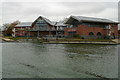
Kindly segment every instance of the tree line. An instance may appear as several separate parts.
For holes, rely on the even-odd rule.
[[[18,21],[15,21],[11,23],[7,23],[3,24],[3,35],[6,36],[12,36],[13,32],[13,28],[18,24],[21,22],[17,20]]]

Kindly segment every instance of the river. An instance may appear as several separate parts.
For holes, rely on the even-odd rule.
[[[50,44],[30,43],[1,43],[2,47],[2,77],[5,78],[97,78],[101,77],[110,78],[118,78],[118,50],[120,50],[120,46],[118,45],[103,45],[83,44]]]

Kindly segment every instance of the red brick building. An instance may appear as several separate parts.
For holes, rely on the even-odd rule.
[[[76,34],[78,37],[87,38],[118,38],[118,23],[107,19],[95,18],[90,17],[76,16],[72,16],[66,20],[65,20],[64,24],[63,22],[53,22],[48,19],[44,17],[41,16],[39,17],[33,22],[23,22],[19,24],[15,27],[13,31],[14,31],[14,35],[13,36],[19,37],[21,36],[28,37],[26,36],[31,37],[65,37],[63,36],[68,37],[74,37]]]
[[[78,16],[70,16],[70,18],[68,18],[68,20],[64,23],[68,25],[68,27],[64,29],[64,35],[67,37],[73,37],[74,35],[78,35],[79,37],[86,38],[118,38],[118,23],[107,19],[97,18],[88,17]]]
[[[32,22],[23,22],[19,24],[15,26],[15,27],[13,31],[14,32],[13,36],[16,37],[26,37],[28,33],[28,31],[27,31],[31,26]]]

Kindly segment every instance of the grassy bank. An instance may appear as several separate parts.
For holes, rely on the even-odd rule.
[[[15,40],[26,39],[33,39],[29,37],[30,38],[24,37],[17,37],[7,36],[3,36],[3,38],[7,38],[13,40],[17,41]]]
[[[99,42],[109,42],[113,40],[109,39],[79,39],[71,38],[69,39],[63,39],[63,41],[86,41]]]
[[[53,39],[49,39],[45,40],[47,39],[38,38],[38,39],[34,37],[28,37],[30,38],[24,37],[17,37],[7,36],[2,37],[5,38],[10,39],[15,41],[19,41],[23,39],[32,39],[33,42],[42,42],[40,43],[49,42],[62,43],[67,42],[65,43],[70,42],[74,42],[72,43],[81,42],[85,42],[83,43],[87,42],[85,43],[90,42],[114,42],[110,39],[87,39],[73,38],[65,38]]]
[[[120,33],[118,36],[119,40],[120,38]]]

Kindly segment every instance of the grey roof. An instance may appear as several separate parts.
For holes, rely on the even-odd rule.
[[[65,26],[67,25],[63,23],[65,22],[56,22],[55,26]]]
[[[71,18],[73,18],[79,21],[84,22],[95,22],[108,23],[117,23],[119,22],[115,22],[111,20],[102,18],[98,18],[90,17],[78,16],[71,16],[66,22]]]
[[[55,25],[56,22],[53,22],[46,18],[41,16],[45,21],[51,25]]]
[[[57,22],[53,21],[51,21],[52,26],[53,25],[56,25]]]
[[[22,22],[19,24],[15,26],[17,27],[30,27],[32,24],[32,22]]]
[[[60,21],[60,22],[51,21],[48,19],[42,16],[40,16],[33,22],[35,22],[40,18],[41,18],[47,22],[49,24],[55,26],[67,26],[63,23],[65,22]]]

